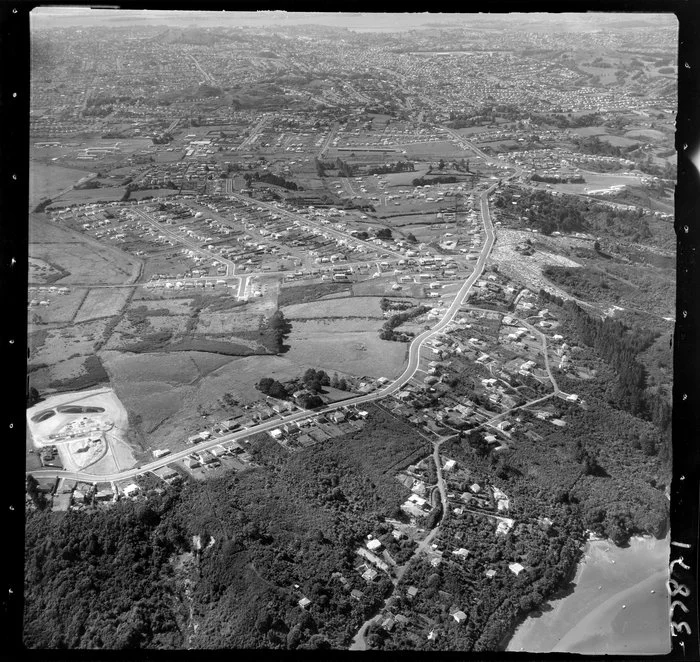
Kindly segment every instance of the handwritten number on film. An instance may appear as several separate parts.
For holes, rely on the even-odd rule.
[[[691,629],[686,621],[676,622],[674,619],[674,611],[679,607],[684,614],[690,611],[681,599],[675,599],[670,603],[669,613],[671,634],[674,638],[680,633],[691,634]],[[676,598],[677,595],[684,599],[690,596],[691,590],[684,584],[680,584],[671,576],[667,583],[667,588],[671,598]],[[686,570],[690,570],[690,566],[684,563],[684,557],[680,556],[679,558],[672,561],[669,566],[669,572],[672,576],[677,565]],[[671,542],[671,546],[686,548],[690,548],[689,544],[675,542]],[[684,642],[680,642],[683,647]]]

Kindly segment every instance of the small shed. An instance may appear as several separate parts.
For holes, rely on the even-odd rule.
[[[467,617],[467,616],[463,611],[459,610],[455,612],[452,615],[456,622],[461,624],[462,623],[466,621]]]

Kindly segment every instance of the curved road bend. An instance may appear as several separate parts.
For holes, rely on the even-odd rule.
[[[328,405],[318,410],[305,410],[246,429],[210,440],[194,447],[182,450],[141,466],[117,473],[98,475],[82,472],[43,469],[29,472],[37,478],[58,477],[89,482],[109,482],[133,478],[138,475],[161,468],[173,462],[182,460],[192,453],[211,448],[229,442],[241,440],[257,433],[271,430],[282,425],[310,418],[348,406],[359,405],[383,398],[396,392],[414,376],[419,364],[421,348],[428,339],[441,332],[452,322],[476,280],[481,276],[495,240],[494,230],[489,211],[488,196],[499,184],[495,183],[480,195],[481,211],[486,233],[486,240],[474,269],[460,289],[451,305],[438,323],[433,328],[422,333],[413,340],[409,347],[408,365],[402,374],[395,380],[383,388],[363,396],[351,398]]]

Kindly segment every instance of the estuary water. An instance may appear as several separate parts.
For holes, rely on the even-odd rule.
[[[589,541],[574,580],[575,588],[569,595],[553,600],[541,611],[533,613],[517,628],[507,646],[507,651],[525,651],[538,653],[561,652],[594,654],[663,655],[671,650],[668,610],[670,603],[667,588],[670,540],[668,536],[661,540],[645,537],[632,538],[628,547],[621,548],[606,540]]]

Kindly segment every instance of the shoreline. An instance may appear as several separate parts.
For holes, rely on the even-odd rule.
[[[499,652],[504,652],[508,650],[508,646],[518,630],[531,618],[533,614],[542,613],[542,608],[551,607],[551,603],[565,598],[564,592],[567,586],[572,583],[576,586],[583,570],[584,565],[588,559],[588,547],[591,540],[586,540],[581,550],[581,554],[577,561],[571,565],[561,584],[553,593],[550,597],[541,604],[539,608],[526,613],[518,617],[501,639],[496,649]]]
[[[596,624],[605,617],[612,626],[615,616],[622,605],[624,609],[623,601],[642,589],[646,590],[653,586],[658,580],[667,578],[668,574],[666,570],[659,570],[652,575],[641,580],[636,584],[613,595],[600,605],[596,607],[590,612],[577,624],[563,636],[552,650],[552,652],[573,652],[570,648],[579,648],[586,637],[591,638],[599,636],[595,631],[600,629]],[[670,653],[670,632],[669,636],[669,648],[662,653]],[[635,650],[632,654],[645,654]],[[661,596],[668,602],[668,595]],[[596,651],[601,653],[606,651]]]
[[[637,572],[642,572],[649,566],[644,554],[656,557],[664,552],[670,541],[668,529],[663,539],[648,535],[631,536],[627,547],[617,547],[610,539],[592,538],[586,541],[579,559],[562,583],[561,587],[537,609],[518,619],[504,636],[496,650],[537,653],[561,652],[561,641],[581,640],[575,634],[584,634],[580,629],[580,623],[589,624],[608,614],[609,610],[619,603],[619,595],[632,595],[644,585],[658,579],[666,571],[666,562],[657,566],[654,558],[656,571],[641,575],[639,580],[635,581],[634,567],[638,565]],[[614,564],[619,556],[623,564],[619,566],[620,572],[616,582],[605,576],[611,572],[609,564]],[[595,584],[600,584],[613,591],[601,601],[598,592],[602,586],[591,586],[591,580],[596,577]],[[575,590],[564,593],[572,582]],[[569,600],[578,592],[578,601]],[[607,604],[607,610],[600,609]]]

